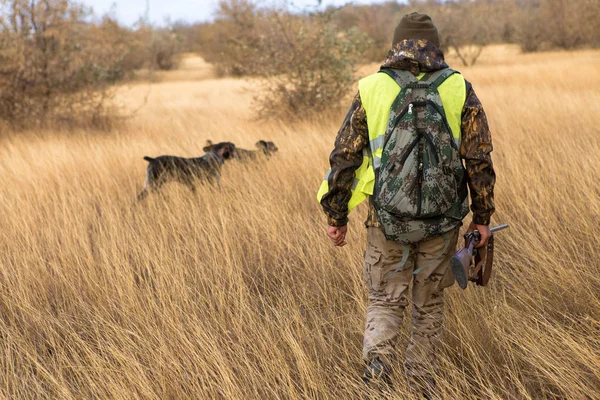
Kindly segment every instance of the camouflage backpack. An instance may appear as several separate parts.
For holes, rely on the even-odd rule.
[[[402,89],[392,104],[383,145],[381,164],[376,173],[374,193],[372,199],[377,218],[388,239],[404,243],[412,243],[439,235],[458,225],[468,212],[467,191],[464,168],[459,153],[458,145],[454,139],[437,89],[447,78],[457,72],[449,68],[425,74],[420,81],[409,71],[386,69],[379,71],[392,77]]]

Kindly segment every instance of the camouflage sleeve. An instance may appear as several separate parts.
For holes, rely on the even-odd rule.
[[[360,167],[363,161],[363,148],[368,145],[368,132],[366,116],[359,94],[357,93],[336,137],[334,149],[330,156],[331,171],[328,178],[329,190],[322,198],[321,204],[328,218],[328,225],[333,226],[345,226],[348,221],[348,203],[351,197],[351,189],[353,184],[355,171]]]
[[[494,194],[495,174],[491,157],[491,153],[493,149],[491,134],[483,107],[475,93],[470,83],[467,82],[467,98],[463,108],[461,125],[462,139],[460,154],[465,161],[469,189],[471,196],[471,209],[473,213],[473,223],[481,225],[489,225],[491,216],[495,210],[494,203]]]

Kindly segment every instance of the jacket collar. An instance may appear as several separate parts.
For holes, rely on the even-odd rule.
[[[390,51],[384,63],[380,68],[390,68],[409,71],[416,76],[423,72],[427,72],[436,71],[448,67],[444,59],[443,52],[436,46],[428,40],[420,39],[406,39],[396,44]]]

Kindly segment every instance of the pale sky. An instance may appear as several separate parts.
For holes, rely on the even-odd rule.
[[[110,11],[114,4],[116,15],[121,22],[128,25],[135,23],[140,17],[144,15],[147,1],[149,2],[150,16],[150,22],[155,23],[162,24],[168,16],[172,22],[179,20],[184,20],[189,22],[206,21],[211,20],[217,4],[219,0],[168,0],[164,1],[158,0],[132,0],[126,1],[104,0],[79,0],[85,5],[92,7],[96,16],[100,16]],[[382,2],[385,0],[323,0],[320,8],[324,8],[331,5],[341,5],[350,3],[355,4],[366,4]],[[290,0],[291,9],[302,10],[308,7],[316,7],[318,4],[318,0]],[[269,0],[260,2],[264,4],[281,4],[281,0]]]

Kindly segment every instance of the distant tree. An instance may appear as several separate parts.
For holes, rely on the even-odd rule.
[[[540,16],[544,23],[546,37],[552,46],[568,50],[584,46],[586,44],[598,44],[600,11],[599,5],[597,1],[589,0],[545,0],[541,3],[540,12]]]
[[[163,28],[161,29],[152,29],[149,49],[150,57],[150,66],[153,68],[163,70],[172,70],[177,69],[180,63],[182,50],[183,40],[173,28]]]
[[[475,64],[485,48],[492,40],[492,36],[490,26],[490,22],[494,17],[490,10],[490,6],[484,2],[473,2],[466,0],[462,0],[457,2],[450,2],[443,4],[436,5],[430,12],[439,31],[442,48],[452,49],[461,61],[464,66],[471,66]]]

